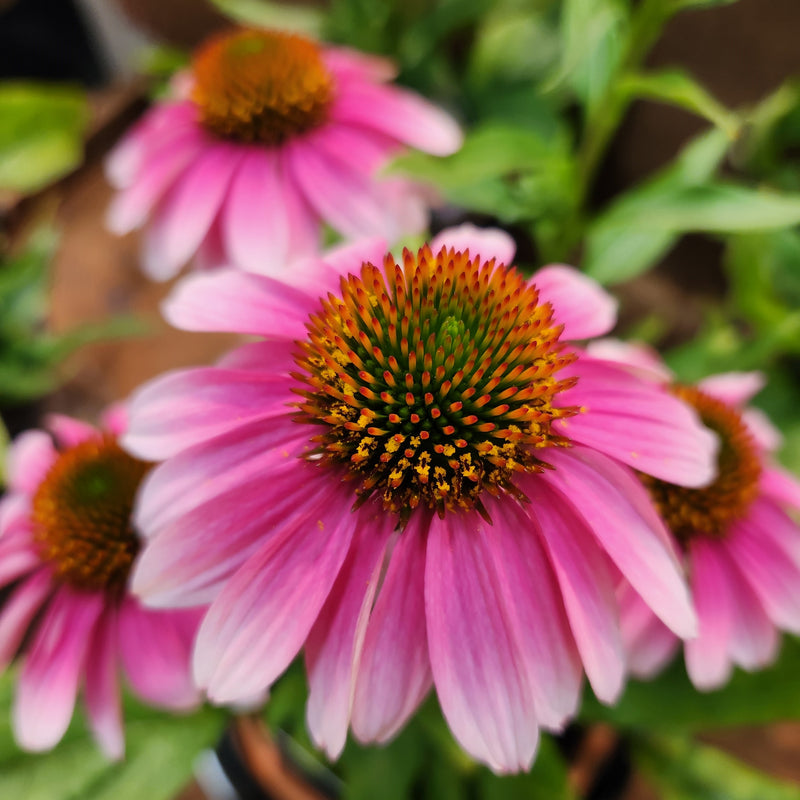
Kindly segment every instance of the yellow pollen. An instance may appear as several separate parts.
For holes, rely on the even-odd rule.
[[[308,338],[298,343],[296,378],[300,381],[297,422],[322,426],[310,458],[346,469],[356,484],[357,505],[374,496],[404,522],[415,507],[427,507],[439,513],[473,508],[485,514],[480,493],[522,495],[513,483],[517,473],[542,471],[547,465],[540,457],[546,448],[571,444],[552,424],[578,412],[553,402],[558,394],[574,385],[575,378],[559,378],[557,372],[576,358],[559,340],[562,328],[554,320],[551,305],[539,300],[538,290],[513,269],[447,248],[434,255],[427,246],[415,253],[405,250],[400,264],[389,254],[380,267],[365,262],[358,274],[342,278],[338,295],[328,294],[308,323]]]
[[[744,516],[757,494],[762,469],[757,447],[740,413],[735,409],[693,387],[677,386],[672,389],[676,395],[695,408],[704,424],[720,437],[717,478],[707,487],[692,489],[675,485],[644,475],[640,476],[667,525],[683,545],[698,535],[724,539],[731,523]]]
[[[51,562],[56,578],[77,589],[119,592],[123,589],[139,546],[138,539],[131,525],[131,516],[136,490],[150,465],[135,459],[123,451],[113,437],[106,435],[83,442],[62,452],[50,469],[34,495],[32,503],[33,537],[44,560]]]
[[[316,44],[300,36],[273,31],[243,29],[224,33],[211,38],[196,52],[192,66],[194,81],[192,99],[198,108],[202,124],[209,130],[224,139],[269,145],[278,145],[289,139],[319,126],[325,121],[334,91],[334,82],[324,64]]]

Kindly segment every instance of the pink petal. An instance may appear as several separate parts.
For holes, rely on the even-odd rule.
[[[87,649],[92,630],[102,612],[103,596],[99,594],[77,594],[63,588],[53,598],[36,632],[21,669],[12,713],[13,725],[17,741],[24,750],[41,751],[50,749],[61,739],[69,724],[74,707],[80,678],[86,662]]]
[[[387,514],[375,520],[362,511],[359,516],[352,546],[328,598],[308,636],[305,647],[309,686],[307,709],[308,728],[317,747],[322,748],[331,759],[337,758],[344,747],[352,709],[356,675],[358,671],[366,628],[382,569],[384,555],[391,531],[391,519]]]
[[[650,679],[660,672],[673,657],[678,648],[679,640],[653,613],[626,581],[618,592],[622,633],[630,673],[642,679]]]
[[[494,523],[494,531],[487,543],[491,550],[503,592],[497,601],[502,601],[515,630],[515,638],[530,679],[536,711],[536,717],[540,724],[551,729],[560,730],[568,718],[577,711],[582,685],[583,669],[571,630],[560,588],[542,541],[539,524],[529,508],[524,509],[504,497],[486,499],[485,505]]]
[[[11,491],[33,495],[55,460],[56,454],[51,437],[42,431],[32,430],[23,433],[16,437],[8,449],[6,467],[8,487]]]
[[[134,598],[127,598],[120,608],[118,622],[118,644],[120,657],[128,681],[135,694],[151,704],[177,710],[191,709],[198,704],[200,697],[191,679],[190,664],[193,639],[192,634],[200,620],[200,615],[195,611],[158,611],[143,608]]]
[[[90,439],[98,437],[99,433],[96,428],[82,421],[60,414],[51,414],[46,417],[45,422],[47,429],[51,432],[57,443],[62,448],[70,448]]]
[[[446,156],[456,152],[463,142],[463,134],[454,119],[448,114],[422,98],[410,92],[391,86],[351,83],[343,84],[330,112],[332,121],[368,128],[388,135],[409,146],[435,155]]]
[[[645,380],[655,381],[665,383],[671,383],[674,378],[674,374],[664,363],[656,350],[648,345],[640,342],[628,342],[608,337],[587,342],[585,349],[587,354],[596,359],[618,363],[630,367],[636,375]]]
[[[700,390],[730,405],[740,406],[746,403],[765,386],[766,379],[763,373],[756,371],[749,372],[730,372],[709,376],[700,381],[697,385]]]
[[[32,498],[27,494],[8,492],[0,500],[0,548],[14,540],[14,545],[19,544],[18,537],[25,534],[28,540],[30,536],[31,521],[30,519]]]
[[[459,226],[448,228],[436,235],[430,243],[431,250],[436,254],[442,247],[453,248],[458,251],[469,250],[471,256],[480,256],[482,260],[496,259],[499,264],[509,265],[513,263],[516,247],[513,237],[501,229],[493,228],[480,228],[470,223],[465,223]]]
[[[311,258],[321,251],[321,222],[294,179],[285,154],[281,153],[280,164],[280,179],[283,189],[285,210],[288,223],[288,261]],[[285,270],[283,276],[300,277],[294,270]]]
[[[545,454],[546,459],[555,469],[530,478],[530,482],[544,480],[560,491],[580,514],[617,567],[663,622],[681,637],[694,636],[696,629],[696,621],[691,602],[671,540],[641,484],[629,471],[598,453],[583,447],[573,447],[568,450],[552,449]]]
[[[335,159],[343,159],[357,172],[369,175],[385,165],[398,150],[400,145],[393,138],[372,130],[349,126],[329,125],[320,128],[309,136],[306,141],[315,148],[319,149]]]
[[[151,278],[161,280],[171,278],[195,252],[205,237],[218,211],[222,205],[232,176],[240,161],[241,155],[237,148],[226,145],[216,145],[208,148],[198,156],[178,179],[160,204],[152,219],[146,235],[143,267]]]
[[[761,497],[757,498],[751,505],[747,518],[748,525],[754,529],[759,537],[769,541],[771,545],[780,551],[800,569],[800,527],[797,522],[766,493]]]
[[[307,503],[306,516],[276,532],[236,574],[211,606],[198,634],[194,656],[194,672],[198,685],[207,688],[209,697],[216,702],[230,702],[254,696],[272,683],[286,668],[301,648],[330,591],[348,552],[355,525],[353,515],[346,510],[352,501],[352,488],[348,485],[339,485],[329,471],[316,482],[305,485],[312,502]]]
[[[497,574],[487,542],[495,533],[475,512],[433,518],[429,532],[425,573],[425,605],[431,666],[441,709],[456,739],[476,759],[486,763],[496,772],[510,772],[529,768],[533,761],[538,741],[538,730],[531,687],[515,641],[511,623],[498,599],[502,594],[501,576]]]
[[[221,269],[212,273],[190,275],[179,282],[163,304],[162,310],[167,321],[177,328],[194,331],[244,333],[294,340],[306,336],[305,324],[310,313],[316,310],[318,304],[314,298],[301,291],[264,276],[246,273],[236,269]]]
[[[234,264],[254,272],[279,277],[286,269],[288,241],[288,219],[285,207],[283,182],[279,176],[279,165],[277,159],[270,151],[259,148],[249,148],[241,160],[231,185],[230,196],[225,205],[222,220],[222,230],[226,251],[231,255]]]
[[[291,391],[294,381],[286,377],[247,370],[234,370],[213,367],[173,371],[143,385],[130,400],[131,430],[124,438],[125,446],[141,457],[151,460],[160,460],[246,424],[293,412],[289,405],[297,399]]]
[[[336,77],[339,81],[346,80],[381,82],[386,82],[396,77],[397,68],[389,59],[341,47],[334,47],[327,45],[322,54],[325,65]]]
[[[42,562],[35,547],[29,542],[24,543],[14,542],[12,546],[7,546],[6,542],[0,542],[0,586],[5,586],[18,579],[40,566]]]
[[[559,372],[559,377],[578,376],[577,386],[557,395],[559,405],[580,407],[581,413],[555,424],[572,440],[598,450],[638,470],[675,484],[694,487],[707,485],[716,475],[717,436],[702,425],[695,411],[658,385],[641,380],[622,367],[581,355],[578,361]]]
[[[102,428],[118,437],[122,436],[128,428],[128,413],[126,405],[120,402],[116,402],[106,408],[100,417]]]
[[[398,536],[374,609],[368,623],[359,667],[352,713],[354,734],[362,742],[387,741],[395,734],[417,707],[429,690],[432,683],[425,624],[424,576],[425,570],[425,538],[428,522],[425,512],[417,512]]]
[[[786,470],[776,465],[771,465],[762,471],[761,485],[762,491],[777,503],[785,505],[795,509],[800,509],[800,481],[792,474]]]
[[[231,350],[218,361],[216,366],[224,369],[239,370],[252,370],[256,372],[268,373],[274,376],[289,376],[292,371],[296,369],[296,363],[293,356],[293,346],[281,340],[251,342]]]
[[[319,152],[302,142],[297,142],[287,147],[287,162],[292,181],[297,183],[310,206],[314,208],[319,216],[344,236],[352,238],[375,236],[385,236],[393,241],[398,235],[398,227],[382,195],[377,182],[365,174],[356,171],[344,161]]]
[[[686,667],[691,680],[698,689],[709,690],[721,686],[729,679],[732,669],[729,654],[735,621],[734,600],[731,596],[731,587],[726,564],[719,557],[720,548],[703,538],[698,537],[691,543],[689,556],[691,565],[690,578],[693,596],[698,615],[699,631],[697,638],[688,640],[685,644]]]
[[[531,280],[539,291],[540,302],[550,302],[553,308],[555,322],[564,326],[562,337],[566,339],[577,340],[600,336],[609,332],[616,325],[618,302],[594,281],[571,267],[564,265],[550,265],[538,270]]]
[[[598,699],[609,704],[615,702],[622,689],[625,671],[625,662],[614,589],[605,558],[583,519],[572,507],[568,497],[535,477],[525,484],[524,490],[531,501],[531,513],[537,520],[558,581],[572,632],[586,672]]]
[[[778,450],[782,445],[784,441],[783,435],[776,427],[762,410],[754,407],[743,409],[741,415],[756,443],[764,450],[771,452]]]
[[[5,601],[0,614],[0,671],[5,670],[16,654],[26,635],[35,616],[39,612],[53,588],[51,573],[45,569],[35,573],[19,585]]]
[[[734,561],[738,564],[742,574],[760,600],[767,614],[776,626],[800,634],[800,568],[786,552],[769,538],[761,535],[760,526],[746,519],[733,524],[726,543],[728,552]],[[800,529],[796,534],[800,538]]]
[[[88,652],[84,694],[89,724],[96,739],[106,757],[112,760],[120,760],[124,754],[124,737],[122,725],[121,700],[117,673],[116,610],[110,607],[105,610],[94,630]]]

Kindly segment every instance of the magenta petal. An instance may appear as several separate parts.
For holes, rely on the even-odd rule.
[[[337,758],[344,747],[352,709],[356,675],[358,671],[366,628],[382,569],[384,554],[391,530],[391,519],[387,514],[375,520],[361,512],[351,548],[328,598],[308,636],[305,647],[309,686],[307,713],[308,728],[317,747],[322,748],[331,759]]]
[[[756,371],[749,372],[730,372],[709,376],[700,381],[697,386],[701,391],[731,405],[740,406],[746,403],[765,386],[766,379],[763,373]]]
[[[796,509],[800,509],[800,480],[786,470],[775,465],[771,465],[762,472],[761,488],[763,492],[774,501]]]
[[[532,279],[533,284],[538,288],[540,302],[549,302],[553,306],[555,323],[564,325],[563,339],[579,340],[606,334],[615,326],[617,315],[617,301],[594,281],[571,267],[564,265],[551,265],[538,270]]]
[[[21,669],[12,713],[14,730],[19,745],[25,750],[40,751],[50,749],[61,739],[69,724],[74,707],[80,678],[86,662],[87,648],[95,625],[103,609],[103,596],[98,594],[77,594],[62,588],[53,598],[36,632]]]
[[[582,447],[573,447],[568,450],[550,449],[545,458],[555,469],[530,478],[530,482],[544,480],[556,487],[578,511],[611,559],[649,606],[678,636],[689,637],[696,633],[696,621],[689,595],[672,542],[641,484],[628,470],[596,452]]]
[[[436,155],[445,156],[457,152],[463,141],[463,135],[459,127],[451,116],[422,98],[396,87],[362,83],[349,83],[343,86],[331,110],[331,117],[334,122],[351,124],[384,133],[409,146]]]
[[[618,363],[630,368],[640,377],[649,380],[664,383],[671,383],[674,379],[674,374],[663,362],[657,350],[641,342],[619,340],[612,337],[597,339],[587,343],[585,349],[588,355],[598,360]]]
[[[130,431],[124,438],[125,446],[140,457],[155,461],[163,459],[243,425],[290,412],[289,404],[297,397],[290,392],[292,384],[289,378],[269,373],[212,367],[174,371],[163,375],[140,388],[130,402]]]
[[[741,411],[742,418],[758,446],[762,449],[771,453],[780,449],[784,441],[783,435],[762,410],[754,407],[749,407]]]
[[[614,588],[606,560],[585,521],[572,506],[568,497],[534,476],[523,488],[532,503],[531,514],[537,520],[558,581],[572,632],[589,680],[598,699],[607,703],[614,703],[622,690],[625,672],[625,662]]]
[[[787,560],[792,561],[800,570],[800,528],[797,522],[769,497],[766,493],[765,496],[757,498],[751,506],[747,519],[748,526],[754,529],[759,537],[769,541],[772,547],[784,553]]]
[[[259,273],[279,276],[286,268],[288,240],[288,220],[283,200],[284,188],[279,176],[279,167],[277,159],[271,152],[260,148],[249,148],[241,160],[232,183],[229,198],[224,207],[222,232],[227,251],[237,266]]]
[[[30,624],[45,602],[53,587],[50,572],[45,569],[37,572],[21,583],[6,600],[0,612],[0,672],[6,668],[14,657],[28,632]]]
[[[391,60],[378,56],[361,52],[347,48],[328,46],[327,45],[321,54],[326,66],[336,77],[339,81],[346,80],[385,82],[393,79],[397,73],[397,69]]]
[[[280,179],[284,194],[284,203],[288,225],[288,261],[312,258],[321,251],[321,222],[293,177],[286,155],[281,152],[280,165]],[[284,271],[283,276],[300,277],[293,270]]]
[[[194,331],[244,333],[293,340],[305,336],[305,323],[308,319],[309,309],[313,307],[314,298],[303,292],[266,277],[247,273],[234,269],[226,269],[207,274],[199,274],[188,276],[179,282],[162,306],[165,318],[177,328]]]
[[[469,223],[465,223],[459,226],[448,228],[436,235],[430,244],[431,249],[435,255],[443,247],[452,248],[463,251],[468,249],[472,257],[479,256],[484,260],[496,259],[500,264],[511,265],[515,256],[516,245],[513,238],[503,230],[495,228],[481,228]]]
[[[533,761],[538,741],[538,731],[534,702],[528,677],[515,642],[511,624],[497,598],[502,595],[501,579],[495,568],[487,542],[495,533],[475,512],[432,519],[428,540],[425,574],[425,604],[431,666],[442,711],[457,740],[476,759],[486,763],[498,773],[528,769]]]
[[[134,598],[127,598],[120,608],[118,622],[118,644],[120,657],[128,682],[135,693],[150,704],[177,710],[191,709],[199,702],[199,695],[191,679],[190,662],[194,631],[201,615],[194,611],[158,611],[143,608]]]
[[[56,458],[56,453],[50,436],[42,431],[32,430],[18,435],[8,449],[6,469],[8,486],[11,491],[33,495]]]
[[[209,697],[216,702],[230,702],[254,696],[263,691],[282,673],[301,648],[329,593],[348,552],[354,529],[354,518],[347,509],[352,501],[352,487],[337,485],[328,472],[316,483],[306,483],[306,489],[314,501],[307,504],[306,516],[277,532],[239,570],[211,606],[198,634],[194,656],[194,672],[198,684],[208,689]]]
[[[429,690],[432,682],[429,662],[425,622],[424,578],[425,566],[425,537],[428,523],[426,513],[418,511],[398,537],[372,614],[368,623],[359,667],[352,713],[354,733],[361,742],[386,741],[394,735],[417,707]]]
[[[116,609],[108,607],[94,629],[87,659],[84,696],[90,726],[96,739],[107,758],[114,760],[120,760],[124,754],[124,740],[120,691],[117,675]]]
[[[673,657],[679,646],[679,640],[658,618],[626,581],[618,592],[622,633],[630,672],[637,677],[647,679],[654,677]]]
[[[559,377],[578,376],[578,385],[558,395],[559,405],[580,407],[582,413],[555,424],[574,441],[589,446],[638,470],[678,485],[694,487],[707,485],[716,475],[717,437],[702,425],[697,414],[687,405],[658,385],[640,379],[621,366],[583,356],[560,372]]]
[[[52,434],[59,446],[63,448],[70,448],[90,439],[98,437],[99,433],[97,429],[86,423],[61,414],[51,414],[46,417],[45,423],[46,427]]]
[[[201,153],[177,180],[157,209],[147,230],[143,265],[150,277],[159,280],[170,278],[193,255],[204,238],[224,200],[233,173],[240,161],[240,154],[236,148],[226,145],[214,145]]]

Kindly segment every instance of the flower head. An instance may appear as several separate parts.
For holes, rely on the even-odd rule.
[[[759,373],[730,373],[706,378],[696,386],[674,385],[671,391],[696,409],[704,424],[716,433],[720,441],[717,478],[704,488],[687,488],[647,476],[641,477],[667,526],[680,544],[699,620],[699,636],[684,644],[687,670],[693,683],[700,689],[714,689],[728,681],[734,664],[750,670],[768,665],[777,654],[779,628],[800,633],[800,527],[785,511],[800,508],[800,483],[774,463],[772,453],[779,443],[779,435],[761,412],[744,405],[764,383]],[[624,583],[619,587],[623,628],[633,672],[645,678],[658,672],[672,657],[679,642]]]
[[[60,739],[69,724],[79,685],[82,681],[90,724],[103,750],[111,757],[121,757],[123,746],[117,666],[120,660],[133,690],[148,702],[172,708],[188,708],[199,700],[189,677],[189,650],[200,618],[195,611],[159,612],[144,609],[127,591],[128,580],[140,543],[131,521],[135,493],[150,465],[129,455],[116,443],[125,423],[121,409],[107,415],[107,430],[101,432],[68,417],[53,417],[51,426],[55,441],[45,432],[33,431],[21,435],[10,449],[9,492],[0,503],[0,585],[11,587],[11,594],[0,614],[0,667],[5,668],[20,649],[21,668],[14,710],[14,732],[22,747],[33,750],[49,749]]]
[[[133,584],[149,604],[172,606],[212,601],[198,637],[194,661],[196,679],[215,701],[226,702],[264,690],[304,647],[311,688],[307,717],[315,741],[334,756],[341,752],[349,725],[361,741],[384,741],[394,735],[434,684],[448,723],[465,749],[500,772],[525,768],[533,759],[540,724],[558,729],[577,707],[583,667],[599,696],[610,702],[620,692],[625,668],[612,579],[617,569],[629,578],[656,613],[682,635],[691,634],[695,623],[676,559],[661,524],[634,476],[617,459],[639,463],[660,476],[698,485],[711,480],[714,440],[682,402],[619,368],[586,355],[572,341],[601,333],[613,324],[615,305],[595,284],[566,267],[544,268],[529,283],[508,265],[514,249],[503,237],[462,228],[397,261],[378,244],[340,251],[317,265],[306,286],[288,287],[266,277],[230,271],[188,278],[167,303],[167,316],[180,327],[256,333],[266,339],[240,347],[214,368],[175,372],[142,389],[135,398],[126,446],[143,457],[167,459],[147,477],[135,518],[149,536]]]
[[[121,234],[148,222],[143,266],[154,279],[170,278],[197,252],[199,266],[233,265],[268,274],[286,274],[287,263],[317,254],[323,223],[331,226],[346,238],[380,234],[393,238],[425,227],[424,205],[420,189],[398,179],[378,179],[376,173],[405,145],[440,155],[452,153],[460,146],[461,134],[454,122],[445,114],[409,92],[386,84],[393,70],[385,61],[351,51],[322,46],[301,36],[260,29],[239,29],[214,36],[197,50],[188,73],[177,82],[173,98],[153,108],[117,148],[108,162],[108,177],[120,191],[109,210],[109,225]]]

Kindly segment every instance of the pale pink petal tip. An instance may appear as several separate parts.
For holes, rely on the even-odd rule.
[[[33,430],[25,432],[16,437],[8,449],[6,466],[9,488],[14,491],[32,495],[56,458],[56,452],[51,438],[46,432]]]
[[[99,435],[97,429],[86,423],[61,414],[50,414],[45,419],[45,426],[53,435],[59,446],[66,448],[72,447]]]
[[[580,340],[605,335],[616,325],[618,304],[617,300],[592,279],[570,266],[557,264],[543,267],[534,274],[532,281],[540,292],[540,302],[549,302],[553,306],[555,323],[564,325],[563,339]]]
[[[500,264],[509,265],[513,263],[516,246],[513,237],[501,229],[493,228],[480,228],[470,223],[465,223],[459,226],[445,229],[435,236],[430,245],[434,255],[443,247],[452,248],[458,251],[469,250],[472,257],[478,256],[484,260],[496,259]]]
[[[651,347],[640,342],[629,342],[611,338],[592,340],[586,346],[586,352],[593,357],[603,360],[615,362],[631,367],[639,376],[645,379],[667,383],[671,382],[674,376],[671,370],[665,365],[657,351]]]
[[[758,371],[749,372],[732,372],[709,376],[700,381],[697,385],[700,390],[726,403],[736,406],[740,406],[746,403],[756,394],[762,390],[766,382],[764,374]]]

